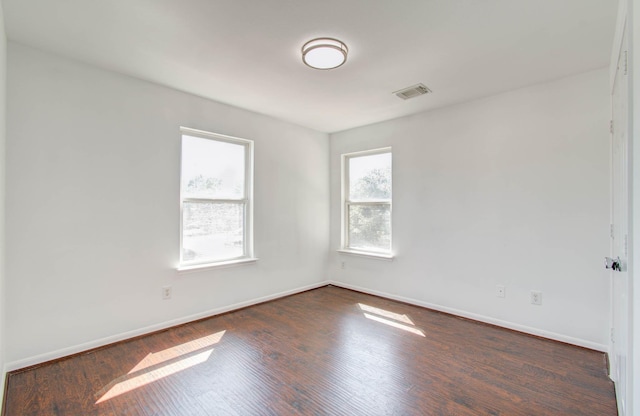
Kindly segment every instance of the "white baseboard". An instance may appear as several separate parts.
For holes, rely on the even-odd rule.
[[[122,341],[168,328],[240,309],[306,291],[329,285],[329,281],[321,282],[262,297],[253,299],[238,303],[209,310],[203,312],[129,331],[73,346],[11,362],[5,364],[5,373],[27,367],[97,348],[117,342]]]
[[[594,350],[607,353],[609,349],[607,345],[597,343],[556,333],[490,317],[440,305],[379,291],[371,290],[366,288],[335,281],[330,281],[329,284],[335,286],[353,290],[418,306],[442,312],[501,327],[532,335],[534,335],[553,340]]]
[[[2,372],[1,376],[0,389],[1,387],[0,394],[0,413],[3,411],[4,395],[6,387],[6,381],[8,370],[9,372],[7,365],[3,364],[0,368]]]
[[[353,290],[447,313],[537,336],[603,352],[608,352],[608,346],[539,329],[460,310],[401,296],[335,281],[329,280],[266,296],[214,309],[141,328],[50,352],[7,363],[5,363],[4,373],[31,366],[107,345],[201,319],[210,317],[265,302],[325,286],[329,284],[335,286]]]

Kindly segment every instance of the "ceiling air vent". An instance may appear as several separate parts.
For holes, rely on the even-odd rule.
[[[392,93],[404,100],[412,98],[429,93],[432,91],[423,84],[417,84]]]

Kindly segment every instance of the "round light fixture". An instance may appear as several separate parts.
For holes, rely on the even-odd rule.
[[[330,38],[316,38],[305,43],[302,48],[302,59],[305,64],[315,69],[325,70],[337,68],[346,62],[348,50],[347,46],[342,42],[336,39]]]

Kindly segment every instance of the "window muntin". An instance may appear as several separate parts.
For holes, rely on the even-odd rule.
[[[251,224],[252,171],[252,141],[190,129],[182,128],[181,178],[181,229],[180,266],[206,265],[243,259],[252,257]]]
[[[367,253],[390,255],[392,251],[391,238],[392,180],[392,158],[391,149],[387,148],[343,155],[343,193],[344,197],[343,206],[343,240],[342,249]]]

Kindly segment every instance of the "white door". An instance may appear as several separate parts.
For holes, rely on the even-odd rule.
[[[620,269],[611,271],[611,286],[612,314],[610,356],[610,370],[611,378],[615,382],[619,413],[622,416],[627,415],[627,401],[630,396],[630,378],[632,374],[630,364],[629,297],[631,293],[627,271],[629,220],[628,197],[628,107],[627,42],[626,27],[623,34],[615,79],[612,94],[612,127],[611,154],[612,158],[611,183],[611,211],[612,219],[611,242],[611,257],[615,259],[620,258]]]

